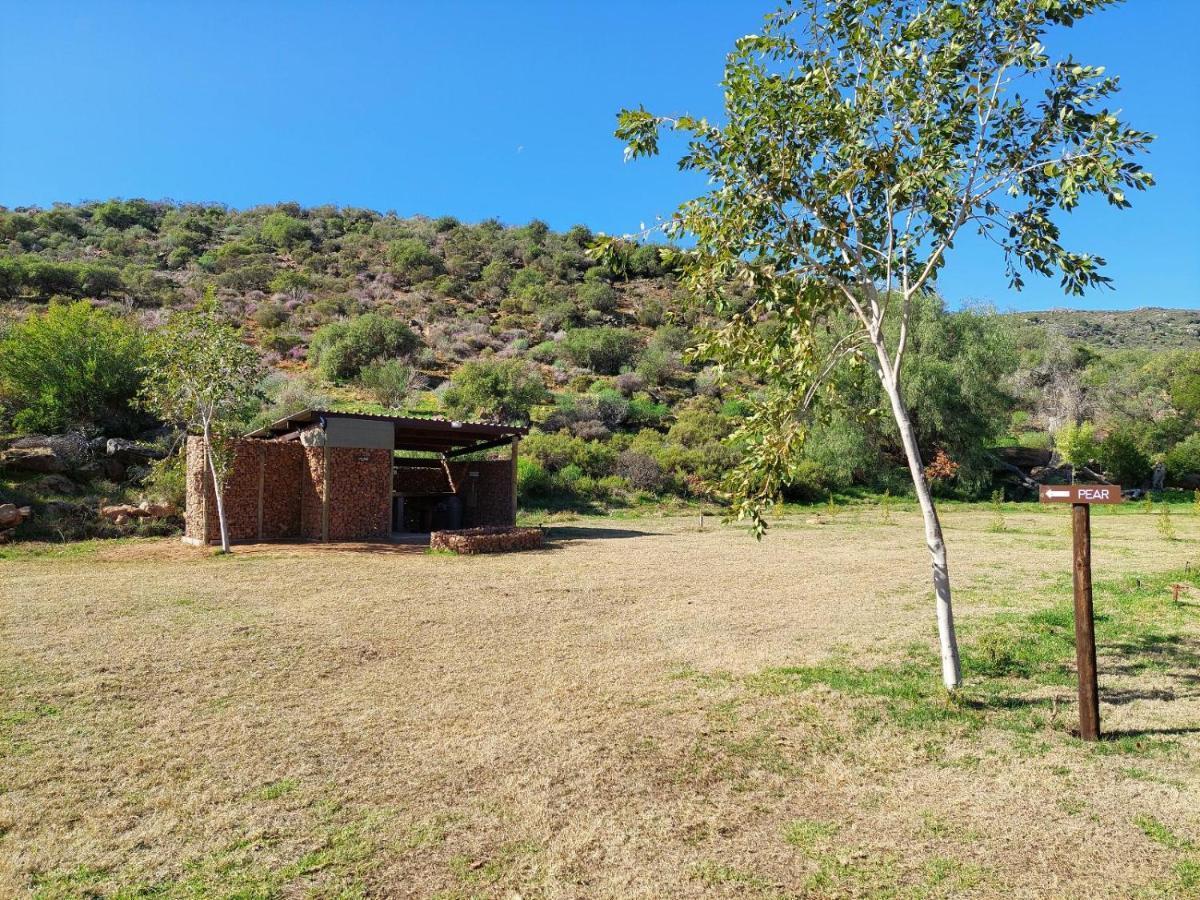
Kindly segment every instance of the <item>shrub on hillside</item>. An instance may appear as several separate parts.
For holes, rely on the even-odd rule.
[[[135,418],[130,406],[142,380],[138,372],[143,346],[141,333],[127,321],[82,301],[68,305],[52,304],[44,313],[33,315],[10,326],[0,337],[0,394],[11,413],[14,428],[26,432],[56,432],[73,425],[90,424],[119,429]]]
[[[656,493],[662,490],[665,480],[662,468],[654,457],[632,449],[622,452],[618,457],[616,463],[616,473],[627,481],[633,489]]]
[[[413,367],[398,359],[388,359],[374,362],[363,368],[358,380],[360,385],[369,392],[374,400],[382,406],[395,409],[401,407],[413,392],[421,389],[423,380]]]
[[[274,212],[265,217],[260,232],[264,241],[272,246],[282,249],[288,249],[313,239],[312,231],[305,222],[282,212]]]
[[[617,305],[617,292],[608,284],[602,281],[584,282],[578,289],[577,298],[585,308],[604,314],[613,312]]]
[[[389,247],[388,256],[397,274],[405,283],[413,284],[429,280],[443,273],[444,267],[441,257],[422,241],[414,238],[407,238],[393,242]]]
[[[564,352],[570,360],[579,366],[588,368],[600,374],[615,375],[631,360],[637,345],[635,336],[628,331],[611,327],[596,327],[570,330],[562,342]]]
[[[419,340],[412,330],[402,322],[377,313],[368,313],[346,321],[332,323],[321,328],[314,334],[310,344],[310,356],[315,359],[322,373],[332,381],[346,381],[357,377],[366,366],[379,359],[409,356],[418,348]]]
[[[483,417],[506,421],[527,421],[532,407],[545,401],[550,397],[537,367],[518,359],[483,359],[465,363],[452,375],[450,387],[442,397],[449,414],[470,418]]]
[[[259,304],[254,313],[253,318],[256,323],[265,329],[271,329],[276,328],[287,321],[289,314],[283,303],[272,300],[268,300]]]

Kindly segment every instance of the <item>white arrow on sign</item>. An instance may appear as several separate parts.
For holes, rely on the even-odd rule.
[[[1046,492],[1046,497],[1050,498],[1063,497],[1070,497],[1072,493],[1068,490],[1056,490],[1048,489]]]

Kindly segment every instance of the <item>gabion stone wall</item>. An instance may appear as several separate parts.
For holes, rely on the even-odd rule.
[[[431,533],[430,549],[451,551],[462,554],[470,554],[520,551],[540,548],[544,542],[543,530],[536,528],[495,527],[439,531]]]
[[[324,533],[325,459],[328,452],[328,540],[353,540],[386,537],[390,532],[391,453],[386,450],[362,450],[350,448],[305,447],[296,442],[235,441],[233,465],[223,493],[231,541],[241,542],[295,538],[322,539]],[[185,539],[191,543],[218,543],[220,538],[216,505],[201,438],[189,437],[187,447],[187,499],[185,513]]]
[[[308,446],[296,441],[281,442],[244,439],[235,441],[233,465],[223,493],[231,541],[284,540],[293,538],[336,541],[385,538],[390,535],[393,480],[393,454],[390,450]],[[462,500],[464,527],[514,525],[512,466],[509,460],[433,463],[427,460],[410,460],[407,465],[401,460],[395,475],[396,491],[454,490]],[[201,437],[187,439],[187,499],[185,511],[185,541],[198,544],[219,542],[219,522]]]
[[[392,451],[379,449],[336,448],[328,448],[329,458],[329,541],[389,537],[391,529]]]
[[[463,525],[469,527],[511,526],[515,524],[513,499],[512,464],[509,460],[487,460],[471,462],[448,462],[453,488],[463,502]],[[478,473],[476,477],[471,477],[472,472]]]
[[[303,457],[301,446],[290,443],[239,440],[234,443],[232,468],[226,479],[224,502],[231,541],[246,541],[280,539],[300,536],[300,487]],[[185,536],[191,543],[218,543],[220,539],[218,514],[202,438],[192,435],[187,441],[187,498],[185,512]]]

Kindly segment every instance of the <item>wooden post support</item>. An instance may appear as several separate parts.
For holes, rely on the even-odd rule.
[[[1073,563],[1074,603],[1080,732],[1081,740],[1096,741],[1100,735],[1100,722],[1091,567],[1090,505],[1086,503],[1074,503],[1073,508]]]
[[[322,542],[329,542],[330,470],[330,451],[327,443],[322,446],[323,473],[322,478],[322,499],[321,520]]]
[[[258,480],[257,513],[257,537],[260,542],[264,537],[264,500],[265,478],[265,448],[260,444],[258,447],[258,461],[259,465]]]
[[[518,474],[518,464],[519,438],[515,436],[511,438],[511,502],[512,524],[515,525],[517,520]]]

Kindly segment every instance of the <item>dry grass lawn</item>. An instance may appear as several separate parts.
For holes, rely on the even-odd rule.
[[[994,531],[988,509],[957,507],[946,514],[969,685],[955,703],[938,690],[927,565],[917,515],[900,511],[886,524],[875,510],[785,519],[761,545],[730,527],[698,531],[695,519],[582,520],[555,528],[553,547],[537,553],[461,558],[372,546],[257,546],[220,559],[168,540],[94,545],[58,553],[14,552],[0,564],[0,895],[54,897],[894,897],[965,896],[1111,897],[1200,895],[1200,590],[1189,586],[1175,605],[1167,585],[1197,561],[1200,518],[1175,514],[1176,541],[1165,540],[1150,514],[1097,514],[1094,525],[1104,724],[1113,737],[1094,747],[1071,738],[1074,710],[1062,611],[1069,598],[1068,511],[1010,510],[1005,532]]]

